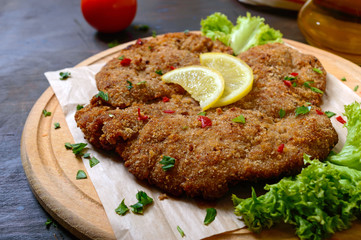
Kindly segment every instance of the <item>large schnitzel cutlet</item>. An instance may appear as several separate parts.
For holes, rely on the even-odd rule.
[[[199,65],[199,54],[207,52],[222,52],[232,54],[232,49],[222,44],[200,35],[191,33],[173,33],[139,41],[120,51],[119,57],[108,62],[96,76],[97,88],[110,96],[107,101],[95,95],[89,104],[75,114],[75,120],[89,142],[100,149],[115,150],[121,157],[129,171],[140,179],[146,180],[166,192],[178,196],[184,193],[192,197],[217,198],[227,193],[229,185],[245,180],[254,181],[276,178],[299,172],[303,166],[303,153],[319,159],[324,159],[337,142],[338,137],[328,117],[321,113],[322,94],[311,90],[306,84],[325,92],[326,80],[326,73],[319,61],[313,56],[303,54],[283,44],[276,43],[255,47],[239,55],[253,69],[254,81],[252,92],[239,101],[227,106],[207,110],[206,116],[211,122],[211,127],[202,124],[199,114],[202,110],[197,102],[179,85],[162,83],[161,75],[175,68],[191,65]],[[174,166],[165,172],[160,162],[164,156],[175,158]],[[309,113],[296,116],[295,111],[300,106],[310,107]],[[238,123],[231,120],[242,114],[245,118],[245,124]],[[294,76],[293,86],[283,80],[288,76]],[[286,114],[281,117],[279,113],[282,108]],[[323,72],[314,71],[315,67]]]

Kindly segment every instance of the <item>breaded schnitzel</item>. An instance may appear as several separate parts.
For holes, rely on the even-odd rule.
[[[161,74],[178,67],[199,64],[199,54],[206,52],[217,51],[232,54],[232,50],[224,45],[197,34],[173,33],[146,40],[142,40],[120,51],[119,58],[112,59],[96,76],[98,89],[109,94],[109,101],[94,96],[89,105],[78,111],[75,118],[86,139],[98,148],[115,151],[119,154],[131,173],[140,179],[146,180],[168,193],[178,196],[184,193],[192,197],[217,198],[226,193],[229,185],[244,180],[254,181],[275,178],[296,173],[303,167],[303,152],[323,160],[339,139],[328,117],[320,114],[321,95],[302,84],[306,83],[324,92],[326,83],[325,71],[320,63],[315,57],[303,54],[283,44],[271,44],[255,47],[243,53],[239,57],[249,64],[254,73],[254,83],[252,91],[244,98],[233,104],[219,108],[207,110],[205,118],[198,115],[202,110],[197,102],[177,84],[166,84],[161,81]],[[161,162],[164,155],[175,159],[174,166],[165,171]],[[294,111],[301,106],[307,106],[311,108],[310,112],[296,116]],[[231,120],[242,114],[245,118],[245,123],[238,123]],[[292,81],[296,86],[283,81],[286,76],[295,77]],[[281,117],[279,113],[282,108],[286,114]],[[314,72],[314,68],[321,69],[322,73]],[[208,124],[203,123],[204,118]]]

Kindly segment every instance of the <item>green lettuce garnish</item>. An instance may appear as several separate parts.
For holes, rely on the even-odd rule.
[[[328,160],[333,163],[339,165],[346,166],[361,171],[361,116],[360,103],[355,102],[355,103],[345,106],[345,114],[344,114],[347,118],[347,122],[344,126],[348,129],[348,134],[344,145],[341,151],[337,154],[329,157]]]
[[[276,184],[266,186],[267,193],[257,197],[253,188],[252,191],[252,198],[241,199],[233,195],[232,198],[235,208],[235,214],[243,217],[246,224],[252,231],[259,232],[265,228],[269,228],[279,222],[285,222],[296,226],[296,234],[302,239],[321,239],[330,237],[336,231],[340,231],[350,227],[352,221],[361,216],[361,171],[359,171],[361,165],[360,161],[361,143],[361,113],[360,104],[356,102],[345,107],[345,114],[348,119],[347,125],[348,133],[345,145],[341,152],[331,156],[324,163],[316,159],[310,161],[310,156],[304,155],[305,163],[309,165],[298,175],[284,178]]]
[[[267,24],[264,23],[265,19],[258,16],[253,16],[253,18],[249,12],[246,16],[239,16],[237,19],[237,24],[234,26],[230,20],[228,20],[227,16],[223,14],[216,12],[205,19],[201,21],[201,32],[206,36],[214,40],[219,40],[226,45],[231,47],[236,55],[252,47],[265,44],[267,43],[282,42],[282,33],[279,31],[272,28]]]

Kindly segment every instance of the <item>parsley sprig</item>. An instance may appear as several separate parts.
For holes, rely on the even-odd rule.
[[[162,169],[165,171],[167,171],[174,167],[175,161],[175,159],[171,157],[167,156],[163,156],[161,161],[158,163],[163,164]]]

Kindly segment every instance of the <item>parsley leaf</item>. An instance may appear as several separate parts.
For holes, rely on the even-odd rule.
[[[343,81],[347,81],[348,80],[344,77],[340,79]]]
[[[284,117],[286,113],[285,110],[281,109],[280,108],[279,113],[280,118],[283,118]]]
[[[154,72],[157,73],[159,75],[163,75],[162,70],[159,69]]]
[[[48,218],[46,222],[45,221],[45,225],[47,229],[53,224],[53,220]]]
[[[128,83],[127,88],[129,90],[133,88],[133,86],[132,81],[131,83],[128,79],[126,82]]]
[[[104,93],[103,91],[99,91],[98,94],[95,95],[95,97],[99,98],[99,97],[106,101],[108,101],[109,100],[108,93]]]
[[[196,115],[205,116],[206,116],[206,112],[200,112]]]
[[[54,129],[56,129],[60,128],[60,124],[57,122],[55,123],[54,124]]]
[[[65,80],[69,78],[71,75],[71,73],[69,72],[61,72],[59,73],[60,77],[59,79],[61,80]]]
[[[325,93],[323,91],[315,87],[310,87],[310,89],[314,92],[322,94]]]
[[[215,208],[207,208],[206,212],[207,211],[204,221],[204,224],[207,225],[214,221],[217,214],[217,212]]]
[[[77,144],[72,144],[72,150],[75,155],[83,155],[82,153],[83,149],[87,146],[87,143],[75,143]]]
[[[295,112],[296,116],[301,115],[303,115],[309,113],[311,109],[311,106],[305,107],[307,106],[302,106],[297,108],[296,108]]]
[[[120,42],[118,40],[114,40],[110,42],[109,41],[108,46],[110,48],[112,48],[120,44]]]
[[[233,119],[232,120],[232,121],[237,123],[241,123],[245,124],[246,123],[245,118],[242,114],[241,115]]]
[[[76,155],[83,155],[83,153],[82,152],[87,145],[87,143],[79,143],[71,144],[67,142],[66,144],[65,142],[65,148],[69,150],[72,149],[73,153]]]
[[[77,111],[83,108],[83,105],[78,104],[76,108],[77,110]]]
[[[166,171],[174,167],[175,161],[175,159],[171,157],[167,156],[163,156],[161,161],[158,163],[165,165],[161,167],[163,168],[162,169],[165,171]]]
[[[133,209],[132,210],[134,213],[143,214],[144,207],[149,204],[153,202],[153,199],[147,195],[144,191],[138,191],[138,194],[137,192],[136,197],[138,201],[136,204],[129,206]]]
[[[122,56],[118,57],[119,60],[122,60],[126,57],[124,55],[120,55]]]
[[[315,82],[313,81],[306,81],[308,82],[304,82],[303,85],[304,86],[308,88],[311,88],[310,84],[313,84]]]
[[[99,162],[99,160],[97,158],[93,157],[89,160],[89,163],[91,168],[98,164]]]
[[[358,90],[359,86],[360,85],[356,85],[353,90],[356,92]]]
[[[153,30],[152,33],[152,37],[155,38],[156,36],[157,35],[155,30]]]
[[[323,74],[322,70],[321,70],[318,68],[313,68],[313,71],[320,74]]]
[[[146,81],[140,81],[142,82],[138,82],[137,85],[146,84],[148,82]]]
[[[48,112],[45,108],[42,113],[43,113],[44,117],[51,116],[51,112]]]
[[[184,231],[178,226],[177,227],[177,231],[180,233],[181,237],[184,237],[185,235]]]
[[[77,180],[84,179],[88,178],[87,177],[86,173],[82,170],[78,170],[76,177]]]
[[[85,158],[90,158],[90,153],[86,153],[82,156]]]
[[[118,214],[123,216],[124,215],[129,211],[129,208],[125,205],[124,200],[126,199],[123,199],[119,206],[115,209],[115,212]]]
[[[336,115],[336,113],[329,111],[325,111],[325,115],[329,118],[330,118]]]

